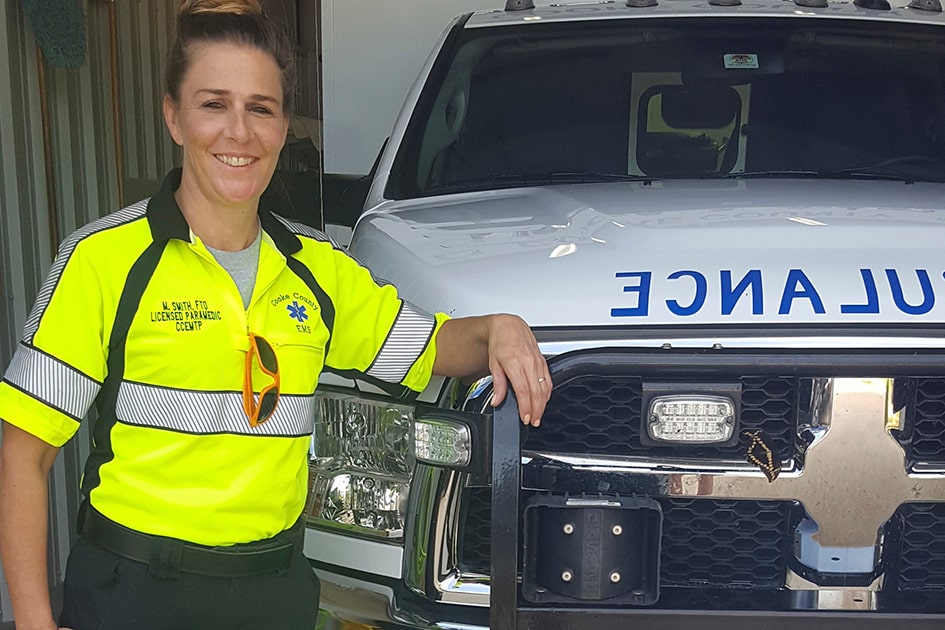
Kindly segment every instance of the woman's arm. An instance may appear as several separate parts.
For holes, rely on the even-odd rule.
[[[504,400],[510,384],[515,394],[523,423],[538,426],[552,390],[551,377],[545,360],[530,328],[520,317],[506,314],[450,319],[443,324],[436,338],[436,356],[433,372],[439,375],[461,377],[492,375],[494,391],[493,405],[498,405]]]
[[[0,454],[0,554],[8,584],[18,630],[53,630],[59,627],[52,615],[47,572],[48,475],[59,449],[4,421]]]

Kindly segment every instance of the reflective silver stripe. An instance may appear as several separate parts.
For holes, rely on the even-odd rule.
[[[435,317],[404,301],[390,332],[373,364],[366,373],[370,376],[390,383],[401,383],[410,368],[423,351],[429,341],[435,325]]]
[[[276,219],[285,226],[288,230],[294,234],[308,237],[318,241],[330,243],[336,249],[342,249],[340,245],[336,242],[327,234],[310,226],[287,219],[278,215],[272,214]]]
[[[192,434],[216,434],[221,433],[280,436],[306,436],[311,434],[314,428],[315,395],[281,395],[275,413],[269,420],[254,428],[250,426],[242,407],[242,396],[240,392],[214,392],[174,389],[124,381],[120,384],[116,408],[117,420],[123,423],[157,428]]]
[[[79,242],[92,234],[135,220],[145,215],[148,200],[146,199],[94,221],[74,232],[62,242],[57,255],[38,293],[33,308],[28,317],[25,325],[23,338],[25,342],[31,344],[42,316],[61,277],[63,270]]]
[[[387,286],[389,282],[381,278],[374,276],[366,266],[349,251],[343,247],[329,235],[310,226],[292,221],[276,214],[272,215],[283,224],[294,234],[311,238],[317,241],[329,243],[337,251],[354,261],[361,268],[369,272],[370,276],[374,282],[380,286]]]
[[[5,380],[18,388],[78,421],[84,417],[101,388],[101,384],[64,363],[31,347],[20,344],[5,375]]]

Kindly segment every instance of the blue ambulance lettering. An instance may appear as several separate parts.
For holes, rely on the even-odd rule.
[[[865,304],[848,305],[846,304],[840,306],[841,313],[846,314],[846,313],[877,314],[880,312],[879,305],[879,299],[875,280],[871,269],[860,269],[861,278],[864,286],[866,300]]]
[[[677,300],[666,300],[666,304],[670,311],[676,315],[683,316],[688,316],[698,313],[705,303],[707,292],[707,281],[705,276],[699,272],[688,270],[674,272],[668,276],[668,280],[676,280],[683,277],[691,277],[695,282],[695,294],[691,302],[688,306],[681,306]]]
[[[763,315],[763,290],[761,270],[753,269],[746,273],[733,289],[732,284],[732,272],[728,270],[721,270],[721,315],[731,315],[741,296],[750,290],[752,302],[752,315]]]
[[[859,268],[859,285],[862,289],[862,299],[849,303],[833,304],[829,310],[844,315],[877,315],[886,310],[894,310],[907,315],[920,316],[931,312],[936,302],[935,289],[928,269],[917,269],[910,272],[887,268],[880,275],[868,268]],[[668,313],[678,317],[688,317],[706,312],[714,287],[710,276],[696,270],[684,269],[671,272],[665,279],[666,292],[675,297],[663,300]],[[751,269],[739,276],[730,269],[719,270],[718,283],[719,316],[731,316],[740,304],[749,305],[751,316],[764,316],[765,310],[763,271],[759,269]],[[822,294],[810,277],[802,268],[788,269],[782,287],[777,314],[783,316],[799,314],[827,315],[830,294]],[[646,317],[651,314],[651,296],[654,292],[654,284],[659,282],[652,271],[620,271],[614,277],[621,280],[622,292],[630,295],[610,310],[613,318]],[[886,281],[882,287],[877,280],[877,274]],[[855,283],[851,273],[851,282]]]
[[[617,272],[616,278],[636,278],[639,282],[634,285],[625,285],[622,290],[626,293],[637,293],[637,307],[632,307],[612,308],[611,313],[612,317],[623,317],[644,316],[648,316],[649,296],[650,288],[651,284],[652,272]]]
[[[904,297],[902,286],[896,269],[886,269],[885,272],[889,282],[894,302],[899,309],[904,313],[914,315],[921,315],[929,312],[934,305],[935,299],[929,276],[926,270],[922,269],[916,270],[916,274],[918,278],[923,297],[922,303],[916,306],[909,304]]]
[[[803,298],[809,300],[811,307],[816,314],[825,314],[825,310],[821,299],[813,284],[804,272],[799,269],[791,269],[788,274],[782,295],[778,315],[786,315],[790,314],[795,300]]]

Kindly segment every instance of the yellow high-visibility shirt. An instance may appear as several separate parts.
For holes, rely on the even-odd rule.
[[[314,393],[322,368],[361,372],[367,377],[420,392],[430,379],[435,356],[434,338],[446,315],[430,315],[399,298],[393,286],[379,284],[366,269],[318,231],[259,209],[263,232],[255,285],[249,307],[245,308],[236,284],[189,228],[174,199],[181,171],[175,170],[155,196],[93,222],[65,239],[25,326],[24,336],[0,386],[0,418],[58,447],[77,431],[94,402],[97,410],[92,449],[81,485],[91,504],[108,518],[139,531],[210,545],[226,545],[268,538],[291,526],[301,514],[307,494],[309,443],[314,421]],[[253,429],[242,407],[244,367],[251,332],[267,339],[276,352],[281,380],[279,401],[273,417]],[[253,388],[256,393],[271,382],[254,361]]]

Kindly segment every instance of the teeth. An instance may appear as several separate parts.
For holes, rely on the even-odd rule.
[[[255,161],[255,158],[249,157],[240,157],[221,155],[216,155],[215,157],[222,162],[231,166],[245,166],[250,164]]]

